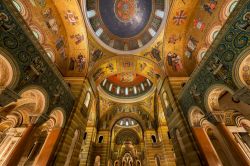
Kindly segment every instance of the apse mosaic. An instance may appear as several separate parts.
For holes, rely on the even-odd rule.
[[[129,98],[138,97],[144,94],[145,94],[151,90],[153,86],[153,83],[148,79],[138,74],[133,73],[129,72],[131,73],[123,73],[114,75],[109,77],[102,81],[100,85],[103,90],[110,95],[120,98]]]
[[[87,0],[84,6],[84,12],[87,23],[92,34],[95,39],[105,48],[110,51],[117,53],[125,54],[129,52],[138,50],[140,48],[145,47],[149,43],[154,40],[159,33],[165,19],[167,12],[166,5],[164,0],[129,0],[131,1],[123,0],[113,0],[115,1],[97,0],[98,1]]]
[[[144,77],[149,79],[151,82],[155,82],[163,73],[163,71],[159,68],[158,64],[154,63],[146,58],[140,57],[123,56],[119,55],[96,63],[91,72],[90,70],[90,74],[92,77],[94,82],[98,85],[105,79],[109,77],[114,75],[119,74],[118,76],[121,80],[121,77],[124,84],[127,81],[132,80],[135,76],[136,78],[135,74],[138,74]]]

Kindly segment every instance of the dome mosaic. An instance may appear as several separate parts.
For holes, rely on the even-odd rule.
[[[102,90],[103,91],[110,96],[118,98],[127,99],[132,99],[140,97],[145,95],[152,90],[153,86],[153,82],[151,81],[147,78],[138,74],[132,73],[121,73],[109,77],[105,79],[101,82],[100,87]]]
[[[104,47],[110,51],[122,54],[126,54],[139,51],[144,48],[149,44],[156,38],[163,26],[163,23],[166,17],[166,2],[163,0],[129,0],[97,0],[95,1],[91,0],[87,0],[84,7],[84,13],[87,24],[90,31],[95,39]]]

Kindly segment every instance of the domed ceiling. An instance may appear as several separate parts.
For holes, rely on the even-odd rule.
[[[105,48],[112,52],[123,54],[129,54],[127,53],[137,52],[142,49],[154,40],[157,36],[161,28],[164,21],[165,15],[165,0],[111,0],[87,0],[84,8],[85,12],[84,12],[87,23],[92,34],[95,39]]]
[[[145,94],[151,90],[153,86],[153,84],[150,80],[145,77],[135,73],[131,72],[127,73],[122,73],[111,76],[102,81],[102,82],[100,85],[101,88],[107,93],[112,96],[119,98],[126,98],[128,99],[137,97],[141,96]]]
[[[155,87],[165,75],[173,79],[173,87],[177,87],[176,82],[182,84],[183,77],[188,78],[194,69],[199,63],[209,49],[217,35],[232,11],[237,4],[238,0],[194,0],[190,1],[184,0],[177,0],[173,1],[167,0],[88,0],[84,1],[74,0],[65,0],[59,3],[55,0],[11,0],[11,1],[32,31],[37,40],[47,53],[51,60],[60,71],[70,85],[72,90],[79,94],[81,89],[81,85],[86,76],[98,87],[105,79],[121,73],[135,73],[150,80]]]

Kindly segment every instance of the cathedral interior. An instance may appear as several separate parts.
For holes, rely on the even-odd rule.
[[[0,0],[0,166],[163,166],[250,166],[250,0]]]

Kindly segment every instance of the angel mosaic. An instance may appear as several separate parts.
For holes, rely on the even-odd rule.
[[[56,20],[53,16],[52,13],[52,9],[50,8],[48,8],[44,10],[43,9],[42,14],[45,20],[45,22],[47,26],[53,33],[57,34],[59,30],[59,27]]]
[[[187,44],[187,48],[185,52],[185,55],[189,58],[191,58],[192,54],[195,50],[197,47],[198,42],[194,37],[190,36],[188,41]]]
[[[209,2],[205,3],[203,6],[204,10],[210,14],[211,16],[213,13],[213,12],[216,8],[217,4],[217,0],[209,0]]]

